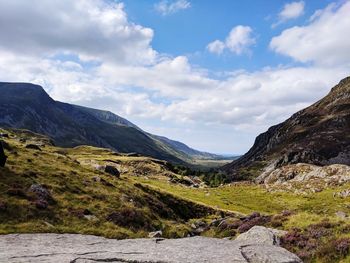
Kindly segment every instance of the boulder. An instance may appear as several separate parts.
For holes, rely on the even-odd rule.
[[[120,177],[120,173],[118,169],[116,167],[108,165],[106,165],[105,169],[103,170],[107,173],[114,176],[119,178]]]
[[[285,231],[282,231],[261,226],[253,226],[251,229],[244,233],[238,236],[235,240],[241,243],[248,244],[254,244],[273,245],[280,245],[280,237],[286,233]]]
[[[345,212],[341,211],[337,211],[335,214],[338,218],[342,219],[346,219],[347,218],[347,214]]]
[[[244,246],[241,248],[241,252],[247,260],[247,262],[252,263],[302,263],[301,259],[297,256],[296,255],[291,253],[285,249],[280,247],[276,246],[272,249],[271,250],[271,246],[265,245],[254,245],[252,246]]]
[[[9,235],[0,235],[0,262],[16,263],[23,262],[34,262],[38,263],[43,262],[61,263],[70,262],[78,263],[97,262],[117,262],[154,263],[158,262],[169,263],[196,263],[200,262],[217,263],[303,263],[297,256],[278,246],[267,244],[246,244],[236,241],[222,239],[202,237],[194,237],[175,239],[128,239],[124,240],[108,239],[101,237],[89,235],[69,234],[11,234]]]
[[[55,203],[55,201],[51,195],[51,194],[48,189],[44,186],[40,184],[32,184],[29,189],[29,192],[33,193],[35,196],[36,197],[34,201],[33,199],[33,203],[37,209],[47,209],[49,205],[50,202],[51,204]]]
[[[162,231],[156,231],[154,232],[150,232],[148,236],[150,238],[158,238],[162,237],[162,233],[163,235]]]
[[[44,186],[40,184],[32,184],[29,189],[29,192],[31,192],[35,193],[38,198],[38,199],[47,200],[47,201],[51,199],[52,199],[50,192]]]
[[[0,167],[4,167],[7,159],[7,157],[4,152],[3,146],[1,140],[0,142]]]

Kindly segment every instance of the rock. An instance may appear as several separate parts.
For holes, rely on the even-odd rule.
[[[287,263],[301,263],[302,261],[295,255],[280,247],[266,244],[246,244],[236,241],[213,238],[201,237],[195,237],[176,239],[132,239],[122,240],[108,239],[101,237],[88,235],[68,234],[9,234],[11,235],[0,235],[0,262],[16,263],[25,262],[77,263],[108,262],[129,262],[142,263],[146,262],[151,263],[161,262],[166,263],[196,263],[200,262],[215,263]]]
[[[253,246],[243,246],[241,250],[241,251],[245,258],[250,259],[246,262],[253,263],[268,263],[272,262],[277,263],[301,263],[302,261],[295,255],[280,247],[275,246],[274,249],[271,249],[271,246],[263,245],[257,245]]]
[[[282,231],[261,226],[255,226],[251,228],[251,229],[244,233],[240,235],[236,238],[236,241],[247,244],[258,244],[271,245],[275,245],[279,246],[280,244],[280,237],[287,233],[284,231]]]
[[[98,176],[93,176],[92,179],[94,182],[101,182],[101,178]]]
[[[9,138],[9,135],[6,133],[0,133],[0,137],[7,138]]]
[[[118,178],[120,177],[120,173],[117,168],[116,168],[113,166],[108,165],[106,166],[104,171],[107,173],[112,175]]]
[[[255,180],[258,182],[263,183],[270,188],[281,189],[281,188],[305,190],[312,193],[319,192],[331,185],[338,186],[342,185],[350,181],[350,165],[335,164],[323,166],[319,166],[311,164],[301,163],[297,164],[292,164],[280,167],[267,173],[264,173]]]
[[[349,189],[345,189],[347,190],[344,190],[340,192],[337,193],[333,193],[333,197],[340,196],[338,197],[345,198],[350,196],[350,191]]]
[[[38,199],[44,200],[47,201],[51,200],[52,198],[50,193],[43,185],[39,184],[32,184],[29,189],[29,192],[35,193]]]
[[[5,141],[2,141],[2,145],[3,149],[8,151],[12,151],[12,146],[11,148],[10,144]]]
[[[335,214],[336,216],[342,219],[346,219],[347,218],[347,214],[345,212],[341,211],[337,211]]]
[[[89,221],[96,221],[99,219],[94,215],[84,215],[83,217]]]
[[[3,146],[1,140],[0,142],[0,167],[4,167],[7,159],[7,157],[4,152]]]
[[[157,238],[162,237],[162,231],[156,231],[154,232],[150,232],[148,236],[150,238]]]
[[[38,145],[32,144],[27,144],[25,147],[25,148],[30,149],[41,151],[41,149]]]

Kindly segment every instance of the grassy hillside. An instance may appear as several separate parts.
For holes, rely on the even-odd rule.
[[[69,149],[54,147],[48,138],[25,131],[0,131],[10,135],[5,140],[5,152],[9,157],[5,168],[0,168],[0,233],[33,232],[61,232],[93,234],[116,238],[137,237],[146,237],[150,231],[162,230],[165,237],[179,237],[186,236],[189,231],[188,221],[192,218],[209,216],[216,213],[214,209],[191,202],[165,193],[152,191],[138,184],[133,178],[150,174],[166,179],[179,176],[166,169],[162,162],[145,157],[133,157],[117,154],[110,150],[85,146]],[[121,173],[121,178],[109,174],[100,169],[101,164],[108,164],[116,166]],[[33,145],[37,145],[39,149],[34,149]]]

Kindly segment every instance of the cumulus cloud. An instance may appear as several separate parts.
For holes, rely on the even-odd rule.
[[[175,13],[181,10],[187,9],[191,7],[191,3],[189,1],[185,0],[179,0],[173,1],[163,0],[155,4],[155,10],[164,16]]]
[[[285,22],[289,20],[295,19],[303,15],[304,13],[305,2],[303,1],[298,1],[300,2],[296,2],[286,3],[281,11],[278,15],[278,22],[274,24],[273,23],[273,27]]]
[[[347,32],[350,32],[350,21],[349,17],[350,11],[350,3],[348,0],[340,6],[331,3],[326,9],[316,11],[307,25],[294,27],[284,30],[280,35],[273,38],[270,43],[270,48],[278,53],[292,57],[294,60],[302,62],[313,62],[317,64],[330,65],[349,64],[350,58],[350,39],[348,36]]]
[[[220,41],[221,40],[216,40],[208,44],[207,48],[209,52],[213,53],[220,54],[226,49],[237,55],[241,55],[241,54],[250,52],[249,48],[256,42],[255,38],[252,36],[253,30],[248,26],[238,25],[232,29],[224,42]]]
[[[208,44],[207,48],[209,52],[213,53],[220,54],[224,51],[225,47],[225,43],[223,43],[223,42],[219,40],[216,40]]]
[[[113,61],[115,63],[137,63],[148,64],[153,62],[157,53],[151,48],[150,43],[153,37],[153,30],[129,22],[122,3],[107,3],[101,0],[77,0],[73,1],[67,0],[54,1],[46,0],[35,0],[31,1],[21,0],[6,1],[0,0],[0,31],[2,35],[0,43],[0,47],[7,48],[22,54],[41,55],[50,55],[61,52],[70,52],[77,53],[81,59],[89,60],[100,59]]]

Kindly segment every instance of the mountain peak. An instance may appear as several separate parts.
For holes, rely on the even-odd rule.
[[[8,99],[8,103],[9,101],[10,103],[11,99],[15,99],[16,101],[21,100],[23,101],[34,100],[49,103],[53,102],[53,100],[40,85],[29,83],[0,82],[0,85],[1,93],[3,97]]]

